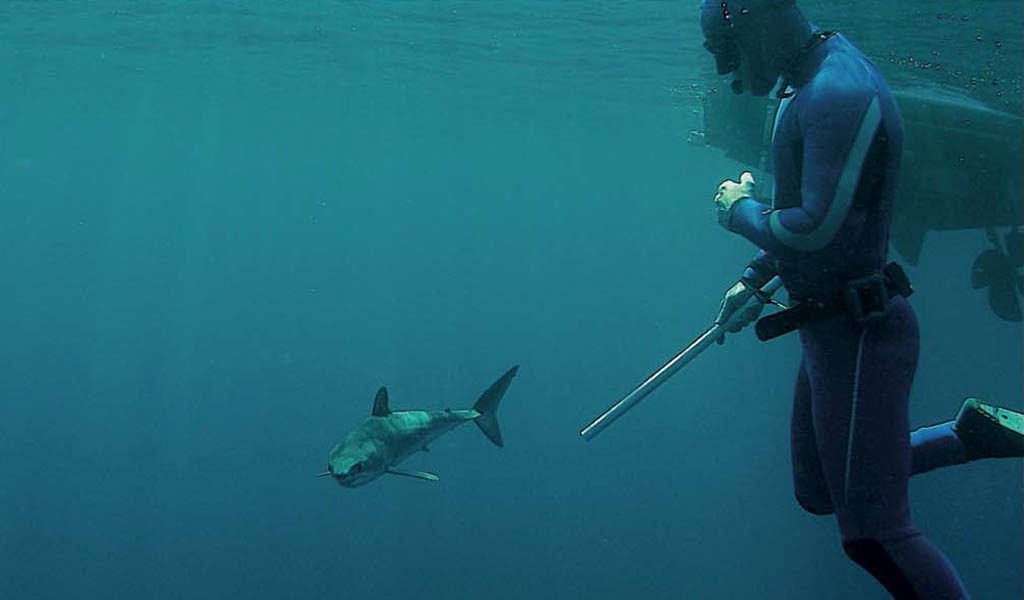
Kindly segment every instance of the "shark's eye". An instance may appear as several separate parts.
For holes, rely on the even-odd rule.
[[[360,463],[356,463],[356,464],[352,466],[349,470],[349,474],[356,474],[361,472],[362,470],[362,464]]]

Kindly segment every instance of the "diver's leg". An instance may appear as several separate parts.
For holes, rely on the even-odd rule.
[[[950,421],[931,426],[919,428],[911,433],[910,441],[911,445],[911,475],[927,472],[937,468],[967,463],[967,458],[963,443],[953,430],[954,421]]]
[[[803,359],[799,368],[795,389],[791,423],[791,457],[795,496],[799,504],[809,512],[820,515],[831,514],[833,510],[828,488],[819,459],[813,426],[810,383]]]
[[[886,320],[860,331],[843,316],[811,325],[802,334],[813,395],[812,408],[820,460],[829,486],[846,554],[871,574],[897,599],[962,599],[968,596],[951,562],[912,525],[907,497],[907,485],[911,463],[908,427],[908,396],[918,356],[918,330],[912,311],[903,299],[896,299]]]
[[[911,474],[921,473],[937,468],[987,458],[1015,458],[1024,456],[1024,414],[987,404],[975,398],[968,398],[964,402],[955,420],[921,428],[911,433],[912,461]]]

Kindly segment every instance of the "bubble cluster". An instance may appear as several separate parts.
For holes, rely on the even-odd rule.
[[[929,46],[923,47],[921,43],[914,44],[912,40],[902,40],[885,54],[886,62],[900,72],[904,72],[912,85],[925,81],[960,89],[986,103],[1012,110],[1020,110],[1021,94],[1019,52],[1020,40],[1011,36],[1001,22],[979,8],[961,11],[915,11],[913,19],[935,19],[927,28],[927,36],[921,36],[920,41],[928,40]],[[887,72],[897,86],[901,85],[899,75]]]

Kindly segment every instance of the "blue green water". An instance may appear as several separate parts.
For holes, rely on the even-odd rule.
[[[791,496],[788,437],[789,401],[799,352],[795,338],[760,345],[749,332],[711,350],[598,440],[584,444],[576,431],[707,326],[724,291],[753,252],[749,244],[718,229],[709,201],[716,184],[743,168],[714,149],[687,144],[701,93],[715,85],[698,31],[695,2],[3,2],[0,10],[0,483],[0,596],[26,599],[89,598],[885,598],[878,585],[843,556],[832,519],[803,514]],[[1021,112],[1021,6],[1017,0],[903,2],[801,1],[818,25],[841,30],[876,61],[894,86],[943,85],[1003,111]],[[945,421],[967,394],[1021,407],[1022,328],[996,319],[966,280],[984,232],[932,233],[914,277],[923,351],[911,402],[914,423]],[[921,476],[910,487],[916,523],[952,558],[976,599],[1022,597],[1021,462],[993,460]],[[353,491],[316,477],[332,444],[369,412],[376,387],[387,384],[393,408],[465,407],[512,363],[522,367],[501,408],[506,447],[499,451],[469,426],[451,433],[405,466],[439,472],[441,484],[389,477]]]

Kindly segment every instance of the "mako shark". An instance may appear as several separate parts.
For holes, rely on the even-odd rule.
[[[496,415],[499,403],[518,369],[515,365],[490,386],[470,409],[449,409],[430,411],[394,411],[390,410],[387,388],[382,386],[376,393],[371,416],[357,426],[329,452],[327,471],[317,475],[333,477],[341,486],[356,487],[364,485],[387,473],[439,482],[439,477],[434,473],[403,469],[396,466],[417,451],[428,451],[427,445],[443,434],[468,421],[473,421],[496,446],[503,447],[503,442]]]

